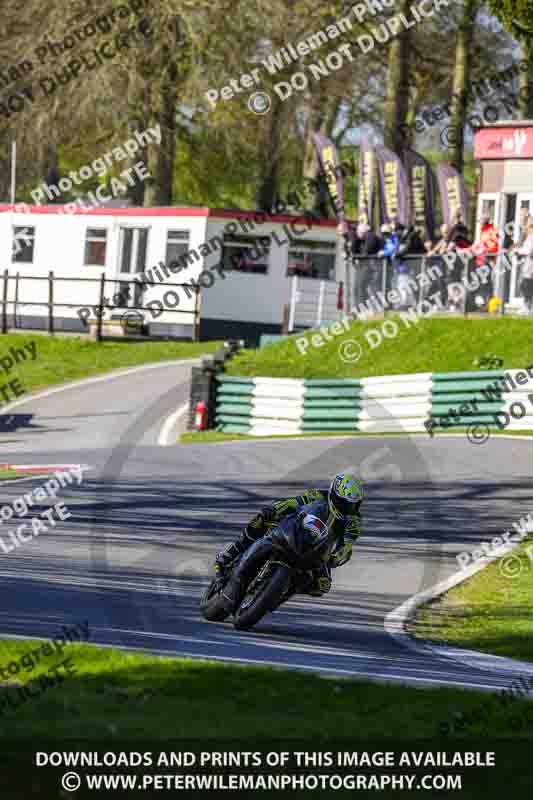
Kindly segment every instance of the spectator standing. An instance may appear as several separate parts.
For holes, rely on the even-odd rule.
[[[362,222],[357,225],[357,236],[360,244],[358,253],[361,258],[359,265],[361,277],[361,294],[363,301],[367,300],[381,288],[380,280],[381,274],[380,263],[377,257],[383,246],[383,242],[371,229],[367,223]]]
[[[448,238],[450,230],[448,225],[442,224],[439,230],[441,238],[438,241],[433,247],[432,250],[427,253],[429,255],[441,255],[447,251],[449,245]]]
[[[464,222],[461,211],[457,210],[453,216],[452,220],[453,222],[451,229],[448,230],[446,240],[449,250],[454,249],[465,249],[471,246],[472,242],[469,236],[468,228]]]

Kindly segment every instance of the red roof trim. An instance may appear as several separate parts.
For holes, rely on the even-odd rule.
[[[304,224],[307,222],[315,226],[336,227],[338,223],[334,220],[326,219],[317,219],[313,217],[304,217],[303,215],[285,214],[270,214],[266,212],[256,211],[244,211],[236,209],[209,209],[209,216],[215,218],[227,218],[249,220],[257,221],[258,224],[275,223],[299,223]]]
[[[66,212],[63,205],[38,206],[27,203],[29,213],[22,210],[16,211],[16,206],[23,206],[23,202],[14,205],[8,204],[0,204],[0,213],[8,212],[53,215],[78,216],[120,216],[143,217],[206,217],[228,219],[256,220],[258,224],[269,223],[285,223],[304,224],[309,221],[314,226],[337,227],[336,221],[327,219],[317,219],[300,215],[282,214],[269,214],[257,211],[246,211],[235,209],[223,209],[203,207],[135,207],[131,208],[109,207],[94,207],[87,211],[77,208],[70,213]]]
[[[94,207],[87,211],[77,208],[70,213],[66,212],[63,205],[37,206],[28,203],[29,213],[36,214],[41,214],[73,216],[101,216],[166,217],[209,217],[209,211],[208,207],[192,208],[186,208],[164,207],[160,208],[132,207],[127,208],[113,207]],[[17,213],[15,207],[10,204],[0,204],[0,213],[13,211]],[[19,209],[18,213],[28,213]],[[17,202],[16,207],[24,204]]]

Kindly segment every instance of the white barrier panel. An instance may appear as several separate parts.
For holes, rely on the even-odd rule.
[[[358,423],[358,430],[364,432],[368,431],[373,432],[421,432],[426,430],[422,419],[397,419],[388,421],[378,420],[380,421],[363,420]]]
[[[365,404],[359,413],[359,419],[362,420],[376,419],[383,420],[394,418],[401,419],[407,418],[412,419],[420,418],[427,419],[431,411],[431,403],[427,401],[402,405],[395,404],[390,402],[382,404],[373,403]]]
[[[254,399],[252,410],[252,420],[261,417],[272,419],[300,420],[303,414],[303,401],[291,401],[275,399],[261,400]]]
[[[419,383],[401,382],[393,385],[389,384],[375,384],[370,387],[363,386],[361,396],[362,400],[369,399],[410,397],[431,396],[431,390],[433,385],[431,380]]]
[[[251,393],[254,398],[290,399],[303,400],[304,392],[304,388],[303,381],[298,381],[286,382],[279,384],[275,384],[271,382],[267,382],[257,383],[261,379],[256,379],[256,383]]]
[[[407,383],[411,384],[418,383],[431,383],[432,379],[432,373],[417,373],[419,374],[386,376],[378,376],[361,379],[362,386],[372,386],[375,384],[384,384]]]

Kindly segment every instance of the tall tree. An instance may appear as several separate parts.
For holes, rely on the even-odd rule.
[[[450,124],[450,129],[454,134],[450,139],[448,149],[448,160],[459,172],[463,173],[464,163],[464,134],[468,103],[468,85],[471,78],[472,50],[474,38],[475,21],[481,5],[480,0],[465,0],[461,17],[458,25],[455,49],[455,61],[453,77],[452,95],[454,101],[451,107]]]
[[[518,109],[521,117],[533,119],[533,3],[529,0],[488,0],[488,4],[492,12],[498,17],[505,27],[515,38],[520,43],[522,54],[522,59],[528,63],[529,69],[520,72],[520,88]]]
[[[404,139],[401,132],[406,121],[409,110],[409,58],[411,34],[410,30],[405,30],[394,38],[389,47],[387,86],[384,110],[384,145],[399,154],[404,144]],[[411,4],[410,0],[397,0],[394,9],[394,14],[402,14],[408,18]]]

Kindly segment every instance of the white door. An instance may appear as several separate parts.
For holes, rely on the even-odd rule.
[[[144,292],[142,287],[133,282],[136,276],[145,271],[148,246],[149,227],[120,226],[120,233],[117,271],[116,276],[117,282],[113,288],[113,293],[118,292],[121,296],[118,304],[123,307],[135,307],[139,308],[143,306],[143,298]]]
[[[527,222],[527,217],[533,220],[533,194],[517,194],[516,212],[513,238],[515,242],[519,241],[521,230]],[[520,290],[521,278],[521,270],[520,266],[524,259],[515,256],[513,259],[513,265],[511,274],[510,293],[510,302],[521,304],[521,294]]]
[[[481,224],[484,217],[489,217],[491,222],[499,229],[500,225],[501,194],[496,193],[483,193],[479,195],[478,204],[478,210],[476,222],[475,240],[479,242],[481,231]]]

